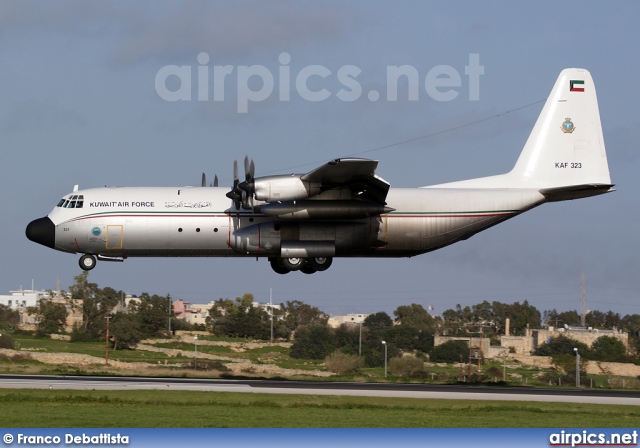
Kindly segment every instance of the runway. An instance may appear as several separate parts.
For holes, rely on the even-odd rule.
[[[577,390],[519,388],[515,387],[505,387],[379,383],[348,383],[293,381],[207,379],[116,377],[52,376],[17,375],[0,375],[0,388],[24,389],[89,390],[159,390],[258,393],[318,395],[361,396],[392,397],[431,399],[522,401],[631,405],[640,405],[640,392],[632,391],[581,389]]]

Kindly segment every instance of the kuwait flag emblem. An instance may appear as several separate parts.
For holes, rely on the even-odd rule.
[[[584,80],[570,80],[570,91],[575,92],[584,92]]]

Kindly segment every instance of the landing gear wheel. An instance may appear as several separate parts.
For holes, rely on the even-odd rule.
[[[96,265],[96,258],[92,255],[88,254],[84,254],[79,260],[79,264],[82,270],[87,271],[89,271],[93,269]]]
[[[279,260],[283,267],[289,270],[290,271],[296,271],[301,269],[305,264],[306,259],[298,257],[293,257],[295,258],[282,258]]]
[[[269,258],[269,261],[273,270],[277,273],[280,274],[287,274],[291,271],[290,270],[284,267],[281,263],[278,258]]]
[[[305,274],[313,274],[317,272],[317,270],[308,264],[306,264],[299,270]]]
[[[309,258],[307,261],[307,265],[311,268],[317,271],[325,271],[331,266],[332,262],[332,257],[318,257],[314,258]]]

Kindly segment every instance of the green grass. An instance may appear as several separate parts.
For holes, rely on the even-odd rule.
[[[221,356],[241,358],[241,354],[237,353],[227,346],[207,345],[198,345],[197,350],[198,353],[203,353]],[[178,350],[192,354],[195,352],[195,347],[193,343],[177,342],[170,343],[161,343],[153,344],[154,347]]]
[[[355,397],[226,393],[221,392],[119,391],[9,390],[0,390],[0,410],[4,427],[281,427],[557,427],[560,421],[563,427],[592,427],[596,421],[598,427],[636,427],[640,425],[640,408],[634,406],[523,402],[438,400],[401,398]]]
[[[23,350],[35,349],[40,352],[55,353],[61,353],[61,352],[90,355],[101,358],[105,357],[105,342],[74,342],[44,338],[37,338],[30,336],[21,336],[16,338],[16,346]],[[159,352],[154,352],[139,350],[115,350],[109,349],[109,359],[118,361],[129,362],[143,362],[156,363],[160,361],[164,363],[165,359],[168,363],[179,363],[188,361],[191,357],[172,357]]]

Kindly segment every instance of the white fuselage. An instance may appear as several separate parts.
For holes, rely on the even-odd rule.
[[[540,204],[546,200],[536,189],[490,189],[391,188],[386,199],[393,212],[362,219],[328,220],[314,220],[279,219],[248,211],[235,209],[233,202],[225,196],[228,188],[203,187],[116,187],[82,190],[69,194],[83,197],[82,208],[56,207],[48,216],[55,226],[55,249],[68,252],[91,254],[109,257],[160,256],[281,256],[281,242],[325,241],[335,243],[335,256],[380,256],[397,257],[418,255],[458,241]]]

